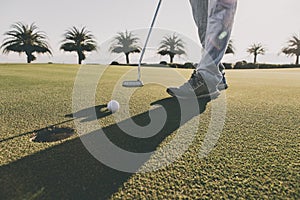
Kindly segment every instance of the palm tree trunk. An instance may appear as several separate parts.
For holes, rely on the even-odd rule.
[[[296,55],[296,60],[295,64],[298,65],[299,65],[299,57],[300,55]]]
[[[254,64],[256,64],[257,60],[257,56],[258,55],[254,54]]]
[[[78,56],[78,64],[82,65],[80,64],[82,64],[82,60],[80,52],[77,52]]]
[[[174,57],[174,55],[170,55],[170,63],[173,63]]]
[[[28,64],[31,63],[31,54],[27,52],[25,52],[27,57],[27,62]]]
[[[129,53],[125,53],[126,59],[126,63],[129,64],[130,63],[129,58]]]

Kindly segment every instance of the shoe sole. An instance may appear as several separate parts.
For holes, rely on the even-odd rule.
[[[220,91],[228,89],[228,85],[226,84],[224,85],[219,85],[218,87],[219,92]]]

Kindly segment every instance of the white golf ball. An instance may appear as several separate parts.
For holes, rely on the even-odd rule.
[[[107,109],[113,113],[117,112],[118,111],[120,107],[119,103],[115,100],[111,100],[107,105]]]

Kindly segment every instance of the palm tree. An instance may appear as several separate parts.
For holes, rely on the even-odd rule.
[[[77,52],[78,56],[78,64],[81,64],[84,59],[85,61],[86,55],[85,57],[85,52],[89,52],[96,51],[97,49],[97,43],[90,31],[86,30],[85,26],[80,30],[74,26],[72,28],[66,31],[64,35],[65,39],[61,42],[63,43],[59,49],[64,51],[71,52]]]
[[[257,56],[260,55],[264,55],[266,51],[266,49],[262,46],[263,45],[259,43],[257,44],[252,44],[247,50],[247,52],[254,55],[254,65],[257,61]]]
[[[288,56],[296,56],[296,60],[295,64],[297,65],[299,64],[300,48],[300,37],[295,34],[289,41],[288,39],[288,46],[283,48],[282,51],[282,52]]]
[[[183,40],[176,35],[176,33],[172,34],[174,35],[165,36],[161,42],[160,41],[160,46],[158,49],[158,54],[163,55],[161,56],[169,55],[170,59],[170,63],[174,63],[173,62],[175,55],[182,55],[187,53],[184,50],[184,44]]]
[[[126,58],[126,63],[128,64],[130,63],[129,56],[132,53],[140,53],[142,47],[138,46],[139,38],[135,36],[132,32],[128,32],[127,29],[125,32],[121,32],[117,33],[117,36],[115,36],[110,48],[110,51],[113,53],[124,53]]]
[[[233,41],[234,40],[230,39],[226,50],[225,53],[226,54],[235,54],[235,49],[233,45]]]
[[[4,34],[8,37],[4,39],[3,43],[0,48],[3,48],[3,52],[4,54],[8,54],[10,52],[25,53],[27,57],[27,63],[30,63],[36,59],[35,55],[32,54],[35,53],[47,53],[51,55],[52,55],[48,42],[46,40],[47,38],[44,32],[38,31],[38,28],[33,22],[30,26],[19,22],[17,23],[16,23],[11,26],[12,30],[9,31]]]

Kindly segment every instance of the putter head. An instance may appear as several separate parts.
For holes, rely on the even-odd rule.
[[[144,85],[142,81],[138,80],[134,81],[124,81],[122,84],[123,87],[142,87]]]

